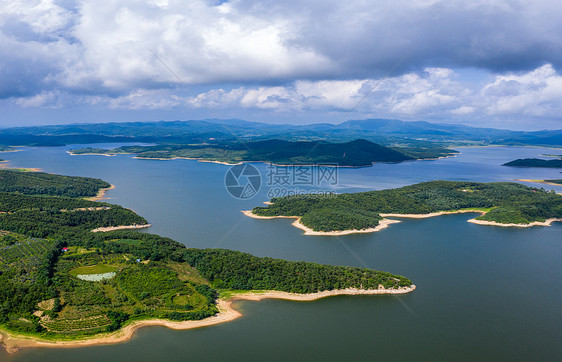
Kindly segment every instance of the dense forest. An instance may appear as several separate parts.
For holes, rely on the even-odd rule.
[[[533,158],[527,158],[523,159],[519,159],[503,164],[503,166],[520,167],[527,167],[548,168],[562,168],[562,159],[554,159],[548,160]]]
[[[98,179],[57,175],[40,172],[21,172],[7,169],[5,170],[0,170],[0,192],[15,192],[28,195],[44,195],[55,196],[78,197],[91,197],[96,195],[99,189],[112,186],[108,183]]]
[[[326,265],[256,257],[249,254],[219,249],[189,249],[174,240],[156,235],[130,230],[91,233],[96,227],[147,223],[145,219],[131,211],[120,206],[99,202],[89,201],[76,197],[92,187],[89,179],[75,178],[76,188],[70,191],[63,187],[50,191],[72,197],[25,195],[20,190],[43,190],[39,187],[50,183],[43,176],[33,177],[15,175],[14,170],[1,183],[12,192],[0,192],[0,306],[0,327],[18,333],[38,335],[48,339],[72,339],[103,332],[115,331],[130,320],[161,318],[177,321],[202,319],[217,314],[216,300],[220,292],[231,290],[275,290],[303,293],[351,287],[362,288],[397,288],[412,285],[411,281],[404,277],[368,269]],[[97,183],[98,187],[105,187],[105,183]],[[49,180],[60,181],[50,175]]]
[[[93,202],[80,199],[34,196],[23,195],[15,193],[0,192],[0,212],[5,213],[0,215],[0,230],[6,230],[31,236],[43,238],[58,235],[63,235],[67,238],[100,227],[127,225],[140,225],[147,224],[146,220],[132,211],[117,205]]]
[[[276,290],[299,293],[308,293],[326,290],[341,289],[351,287],[369,289],[376,289],[380,284],[386,288],[409,286],[413,283],[407,278],[369,269],[338,266],[330,266],[307,262],[295,262],[277,259],[256,257],[250,254],[230,250],[214,249],[188,249],[185,255],[186,261],[190,264],[196,266],[198,271],[217,288],[239,290]]]
[[[431,181],[395,189],[325,196],[317,195],[302,195],[271,199],[272,204],[265,207],[257,207],[252,210],[254,214],[264,216],[290,216],[301,217],[301,223],[317,231],[334,231],[371,228],[378,225],[381,218],[380,214],[424,214],[442,211],[452,211],[464,209],[486,209],[487,213],[476,219],[504,223],[527,224],[534,221],[543,221],[549,218],[562,218],[562,196],[555,193],[514,183],[485,183],[446,181]]]
[[[398,162],[420,158],[431,158],[456,152],[451,150],[437,152],[426,148],[409,148],[406,155],[402,150],[398,150],[360,139],[354,141],[342,143],[331,143],[323,141],[288,141],[273,139],[262,141],[208,145],[167,145],[145,146],[124,146],[111,150],[95,148],[72,150],[71,154],[107,154],[130,153],[142,158],[170,159],[179,157],[200,159],[233,163],[248,161],[260,161],[278,164],[311,163],[361,167],[366,166],[371,166],[373,162]]]

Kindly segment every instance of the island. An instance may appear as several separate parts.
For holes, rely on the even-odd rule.
[[[555,159],[547,160],[535,158],[527,158],[523,159],[518,159],[504,164],[501,166],[522,167],[526,167],[547,168],[562,168],[562,159]]]
[[[548,225],[555,221],[562,221],[562,196],[552,191],[528,187],[517,183],[501,182],[487,183],[448,181],[431,181],[393,189],[353,193],[318,195],[299,195],[274,198],[264,207],[256,207],[244,213],[248,216],[256,218],[295,218],[293,225],[304,230],[306,235],[339,235],[362,232],[373,232],[378,231],[397,221],[385,218],[422,218],[454,213],[476,212],[482,214],[469,222],[487,225],[527,227],[537,225]]]
[[[430,159],[449,156],[458,152],[437,147],[429,148],[412,147],[408,148],[393,148],[384,146],[362,139],[340,143],[334,143],[323,141],[289,141],[274,139],[269,140],[246,142],[237,142],[214,144],[194,144],[190,145],[182,144],[146,146],[124,146],[113,149],[87,148],[77,149],[68,152],[73,155],[97,154],[106,155],[113,155],[126,153],[133,154],[138,158],[167,160],[181,158],[231,164],[243,162],[266,162],[285,165],[290,164],[323,164],[352,167],[365,167],[377,162],[399,162],[420,159]]]
[[[229,321],[241,315],[229,305],[233,300],[275,298],[298,300],[309,300],[342,294],[388,294],[407,293],[415,290],[415,285],[406,277],[365,268],[325,265],[260,257],[237,251],[222,249],[194,249],[168,238],[135,230],[148,224],[147,220],[128,209],[117,205],[87,200],[110,186],[107,182],[96,179],[11,170],[2,170],[0,174],[0,290],[0,342],[10,353],[24,347],[55,347],[115,343],[129,339],[136,329],[149,325],[161,325],[176,329],[194,328]]]

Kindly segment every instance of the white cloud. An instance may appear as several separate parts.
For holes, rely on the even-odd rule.
[[[104,105],[111,109],[144,110],[155,110],[153,109],[166,110],[171,109],[186,104],[186,101],[168,90],[151,90],[137,89],[127,94],[118,97],[98,96],[87,96],[83,97],[83,101],[86,103],[97,106]]]
[[[562,98],[562,77],[555,71],[551,65],[545,65],[530,72],[521,74],[509,74],[496,76],[494,80],[483,88],[481,92],[482,101],[486,103],[486,112],[493,115],[504,114],[521,114],[535,116],[549,116],[558,118],[562,111],[562,105],[560,101]]]
[[[192,83],[266,81],[270,79],[289,78],[299,74],[313,74],[320,71],[327,71],[331,62],[311,49],[289,45],[286,41],[289,37],[286,20],[264,19],[230,10],[230,5],[212,6],[201,0],[188,2],[172,0],[157,5],[138,2],[106,1],[102,7],[95,1],[86,2],[80,10],[81,16],[73,34],[81,41],[83,54],[81,63],[74,66],[70,63],[60,82],[72,87],[78,87],[83,83],[95,83],[97,79],[105,88],[123,90],[135,85],[152,88],[180,82],[177,77],[185,82]]]
[[[56,32],[66,27],[72,21],[72,13],[64,8],[55,4],[53,0],[28,1],[16,0],[2,0],[0,3],[0,24],[4,25],[9,22],[17,21],[28,25],[35,33],[51,33]]]
[[[15,100],[15,104],[22,107],[27,108],[45,107],[48,108],[58,108],[62,107],[62,103],[60,99],[60,95],[58,91],[48,92],[44,91],[39,94],[29,97],[22,97]]]
[[[560,121],[562,86],[559,70],[562,66],[562,4],[545,0],[523,1],[400,0],[374,3],[362,0],[259,1],[235,0],[220,3],[210,0],[152,0],[148,1],[116,0],[98,1],[0,0],[0,96],[21,107],[50,107],[78,103],[116,109],[182,110],[202,108],[201,101],[213,108],[286,112],[354,112],[359,116],[454,119],[547,117]],[[466,68],[478,69],[480,78],[490,77],[487,82],[469,81],[462,76]],[[204,85],[209,91],[192,96],[182,85]],[[396,69],[386,78],[382,77],[391,69]]]

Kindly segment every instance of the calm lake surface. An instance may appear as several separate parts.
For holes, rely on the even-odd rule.
[[[364,266],[407,276],[418,286],[416,292],[400,296],[341,296],[310,302],[296,302],[273,300],[257,302],[239,301],[235,305],[245,316],[232,322],[194,330],[174,331],[159,327],[142,328],[130,342],[116,345],[66,349],[28,349],[11,356],[0,350],[0,361],[106,361],[267,360],[524,360],[562,360],[562,307],[562,223],[553,223],[552,227],[507,228],[476,225],[465,222],[475,214],[463,214],[404,221],[379,232],[338,237],[304,236],[302,231],[291,226],[291,220],[257,220],[243,216],[239,211],[250,209],[268,200],[268,169],[266,164],[254,164],[263,176],[262,188],[254,198],[242,201],[234,198],[225,190],[224,179],[230,166],[186,160],[137,160],[128,155],[104,156],[70,156],[65,151],[76,146],[46,148],[25,148],[18,152],[4,153],[0,157],[10,161],[12,167],[37,167],[53,173],[101,178],[115,185],[116,189],[108,191],[109,201],[130,208],[146,218],[153,226],[145,231],[173,238],[191,247],[236,249],[257,255],[341,265]],[[428,180],[512,181],[516,179],[561,179],[560,170],[513,168],[499,166],[512,159],[562,153],[559,149],[488,147],[484,148],[459,148],[461,155],[445,159],[376,165],[360,169],[338,168],[336,185],[297,186],[301,189],[351,192],[398,187]],[[562,187],[536,184],[526,184],[561,192]]]

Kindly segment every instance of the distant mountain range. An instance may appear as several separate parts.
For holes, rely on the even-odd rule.
[[[325,140],[331,142],[344,142],[360,139],[364,139],[387,146],[401,145],[422,147],[437,144],[443,146],[503,144],[504,145],[523,145],[562,146],[562,130],[549,130],[530,132],[505,130],[489,128],[479,128],[461,125],[439,124],[421,121],[409,122],[385,119],[350,120],[338,125],[323,123],[304,125],[271,124],[245,121],[236,119],[208,120],[106,123],[92,124],[80,124],[9,128],[0,130],[0,145],[58,145],[74,143],[118,142],[191,143],[209,142],[214,143],[228,143],[252,140],[278,139],[292,141],[304,141]]]

